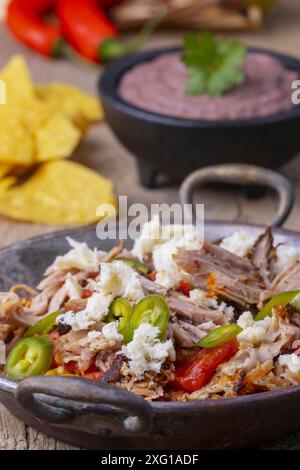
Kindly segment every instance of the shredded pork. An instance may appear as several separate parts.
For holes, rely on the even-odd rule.
[[[55,366],[66,371],[75,370],[78,375],[90,377],[95,373],[98,380],[114,384],[149,400],[177,400],[181,401],[228,398],[242,395],[262,392],[298,384],[300,380],[300,361],[298,375],[288,367],[288,361],[280,363],[278,358],[283,354],[292,354],[295,362],[300,355],[300,313],[294,305],[273,307],[272,315],[263,325],[252,318],[266,301],[276,293],[300,288],[300,261],[274,276],[273,269],[276,252],[271,228],[268,228],[256,241],[246,256],[238,256],[222,248],[216,243],[205,242],[201,250],[179,248],[173,258],[186,286],[197,291],[192,292],[177,285],[168,289],[154,281],[154,277],[136,271],[135,282],[139,283],[145,296],[153,294],[163,297],[170,310],[169,324],[164,339],[155,339],[153,343],[143,344],[144,351],[137,351],[138,360],[149,362],[158,360],[150,354],[163,354],[163,348],[170,340],[177,357],[170,355],[160,363],[159,373],[147,368],[140,379],[132,369],[130,360],[124,352],[123,336],[118,333],[119,324],[117,319],[113,330],[105,337],[104,328],[108,324],[105,315],[77,332],[70,324],[59,321],[49,336],[53,344],[53,358]],[[74,315],[85,315],[89,298],[100,292],[101,267],[96,271],[93,264],[90,272],[73,267],[69,257],[70,269],[59,269],[55,263],[48,268],[43,279],[36,288],[17,284],[8,292],[0,292],[0,341],[4,342],[7,354],[22,337],[27,328],[54,311]],[[238,350],[235,355],[217,367],[209,381],[200,389],[190,393],[172,388],[177,366],[185,356],[198,350],[197,343],[217,328],[235,323],[243,312],[250,323],[243,328],[243,334],[237,336]],[[91,259],[101,259],[101,263],[111,263],[120,255],[134,259],[131,251],[124,250],[122,242],[107,253],[90,251]],[[152,271],[152,252],[146,252],[143,263]],[[127,299],[133,308],[137,302]],[[70,289],[70,281],[75,290]],[[75,292],[74,298],[70,292]]]
[[[260,296],[265,287],[259,272],[248,258],[238,256],[212,243],[205,242],[201,250],[180,250],[176,258],[177,264],[183,268],[190,276],[191,281],[194,286],[204,289],[209,289],[215,294],[220,295],[244,308],[259,304]]]

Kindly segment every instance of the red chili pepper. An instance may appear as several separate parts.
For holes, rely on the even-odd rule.
[[[178,287],[177,291],[182,292],[185,296],[189,297],[190,292],[192,288],[191,284],[189,282],[182,280],[179,284],[179,289]]]
[[[11,0],[7,10],[6,23],[9,29],[15,37],[39,53],[49,57],[59,55],[62,50],[63,40],[61,35],[60,26],[48,23],[44,20],[44,16],[56,6],[56,0]]]
[[[97,3],[101,6],[105,8],[110,8],[118,5],[124,2],[124,0],[98,0]]]
[[[134,51],[141,47],[147,39],[157,27],[165,13],[163,12],[151,19],[134,39],[126,44],[122,44],[116,39],[118,32],[116,28],[101,8],[108,4],[107,0],[68,0],[57,0],[57,15],[61,23],[62,31],[63,35],[77,52],[87,59],[96,62],[109,60]]]
[[[199,389],[208,383],[219,365],[226,362],[234,356],[238,350],[238,343],[235,337],[233,340],[216,347],[209,349],[201,350],[192,356],[187,357],[176,367],[175,374],[175,379],[172,385],[173,385],[175,389],[184,390],[191,393]]]
[[[98,61],[102,58],[100,52],[101,44],[108,38],[115,38],[118,31],[102,10],[98,6],[95,0],[57,0],[57,14],[61,23],[62,31],[64,36],[70,43],[76,51],[89,60],[94,61]]]

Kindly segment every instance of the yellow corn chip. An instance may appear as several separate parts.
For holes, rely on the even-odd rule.
[[[14,167],[15,166],[8,163],[0,163],[0,179],[7,175],[11,172]]]
[[[17,178],[13,176],[8,176],[10,177],[6,177],[1,180],[0,181],[0,200],[2,195],[3,196],[11,187],[17,183]]]
[[[34,133],[35,137],[36,151],[36,155],[35,159],[37,162],[41,162],[54,159],[69,157],[73,152],[79,143],[81,138],[81,132],[72,123],[69,119],[62,114],[53,114],[41,127],[36,129]]]
[[[115,200],[111,181],[91,170],[77,163],[63,160],[43,163],[30,178],[23,184],[12,186],[15,182],[15,178],[4,178],[0,183],[0,214],[19,220],[49,224],[87,224],[99,220],[96,214],[97,208],[102,203],[110,204],[115,207]]]
[[[15,56],[0,72],[0,79],[4,84],[6,104],[0,104],[0,213],[14,219],[49,224],[81,224],[93,222],[100,219],[96,214],[97,206],[102,203],[115,205],[111,181],[76,163],[57,160],[69,157],[78,145],[86,128],[103,117],[101,106],[98,100],[72,86],[56,83],[34,87],[25,61],[21,56]],[[31,168],[40,163],[33,174]]]
[[[20,56],[16,56],[9,61],[4,69],[0,70],[0,79],[5,84],[6,96],[6,104],[0,105],[0,162],[5,162],[10,164],[29,165],[33,163],[35,146],[32,133],[33,129],[38,126],[45,120],[49,113],[47,108],[35,95],[30,75],[25,60]]]
[[[4,82],[6,89],[6,99],[7,105],[14,103],[22,98],[25,99],[30,99],[34,98],[34,91],[32,82],[31,78],[25,59],[21,56],[16,55],[7,64],[0,72],[0,80]]]
[[[0,162],[23,165],[31,165],[33,161],[34,147],[33,139],[22,122],[17,118],[12,115],[6,115],[4,120],[1,119],[0,132]]]
[[[54,82],[48,85],[39,85],[35,87],[36,95],[55,112],[60,111],[64,112],[80,129],[85,129],[87,125],[103,119],[103,111],[99,100],[96,98],[85,93],[73,86]]]

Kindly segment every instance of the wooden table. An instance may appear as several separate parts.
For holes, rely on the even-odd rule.
[[[74,158],[93,168],[114,180],[116,193],[123,195],[128,194],[129,202],[158,203],[165,202],[172,203],[178,201],[178,187],[161,187],[152,191],[141,187],[138,180],[134,161],[131,155],[121,147],[104,123],[93,129],[78,150]],[[26,56],[35,81],[45,82],[59,80],[74,84],[89,92],[95,92],[97,72],[89,67],[83,67],[63,61],[51,61],[33,54],[9,37],[5,29],[0,27],[0,67],[15,53],[20,53]],[[262,30],[252,33],[238,34],[250,45],[270,48],[300,57],[299,29],[300,13],[300,3],[293,0],[282,0],[281,5],[269,18]],[[266,223],[271,220],[271,216],[276,204],[271,194],[260,200],[247,200],[242,193],[232,193],[223,189],[216,194],[208,190],[202,190],[201,199],[205,204],[206,217],[224,219]],[[70,449],[70,446],[45,437],[23,424],[0,406],[0,449]],[[51,231],[59,227],[18,223],[0,218],[0,246],[4,246],[21,239]],[[300,231],[300,155],[282,169],[283,173],[288,176],[295,186],[297,203],[285,227]],[[177,44],[180,40],[180,35],[168,32],[164,33],[159,32],[146,47]],[[300,433],[264,447],[270,449],[300,449]]]

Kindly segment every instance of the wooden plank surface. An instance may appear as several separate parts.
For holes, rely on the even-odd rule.
[[[172,203],[178,201],[178,187],[163,187],[153,190],[148,190],[141,187],[137,177],[134,159],[121,147],[104,123],[94,128],[89,134],[85,142],[76,152],[75,159],[91,167],[114,180],[116,193],[129,196],[129,202],[141,202],[145,203],[166,202]],[[62,80],[79,86],[87,91],[95,92],[98,71],[88,67],[83,67],[63,61],[54,62],[32,54],[8,36],[4,28],[0,27],[0,67],[15,53],[22,53],[27,57],[31,70],[36,81]],[[300,57],[299,35],[300,3],[293,0],[282,0],[281,5],[268,19],[263,30],[239,35],[250,45],[271,48]],[[206,217],[219,219],[266,223],[271,220],[272,213],[275,209],[276,203],[271,193],[261,200],[249,200],[240,192],[202,190],[199,197],[205,204]],[[31,429],[15,418],[0,405],[0,449],[50,449],[70,449],[70,446],[48,438]],[[0,247],[10,244],[18,240],[54,230],[59,227],[34,225],[14,222],[0,217]],[[285,227],[300,231],[300,155],[290,163],[282,168],[282,172],[289,177],[294,184],[296,192],[296,205]],[[179,34],[159,32],[146,47],[177,44],[181,38]],[[300,434],[294,434],[279,442],[263,446],[270,449],[300,449]]]

